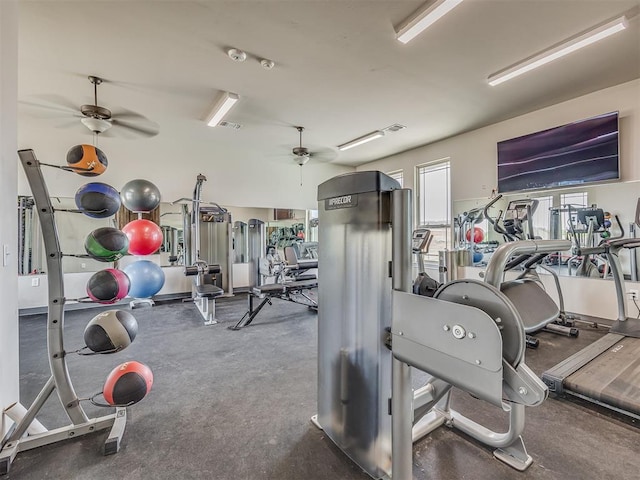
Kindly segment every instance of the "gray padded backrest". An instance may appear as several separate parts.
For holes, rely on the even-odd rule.
[[[502,283],[500,290],[511,300],[522,319],[526,333],[532,333],[541,329],[547,324],[553,322],[560,314],[559,309],[555,302],[540,285],[537,281],[522,279]]]
[[[298,260],[297,256],[296,251],[293,246],[286,246],[284,249],[285,260],[286,264],[290,266],[294,266],[298,265]]]

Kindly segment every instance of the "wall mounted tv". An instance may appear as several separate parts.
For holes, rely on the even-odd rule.
[[[619,179],[619,143],[618,112],[612,112],[550,129],[504,141],[498,142],[498,192],[503,193],[527,190],[555,188]]]

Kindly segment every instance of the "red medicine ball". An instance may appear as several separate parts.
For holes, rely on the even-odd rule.
[[[153,374],[149,367],[136,361],[130,361],[122,364],[112,370],[105,382],[103,389],[103,395],[108,404],[114,406],[127,406],[135,404],[144,398],[151,389],[153,382]]]
[[[162,231],[159,226],[150,220],[142,219],[138,219],[130,222],[122,228],[122,232],[127,236],[129,243],[128,252],[133,255],[149,255],[155,253],[161,246],[163,239]]]

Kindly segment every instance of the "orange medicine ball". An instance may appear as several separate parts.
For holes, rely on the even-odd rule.
[[[73,168],[75,172],[83,176],[91,177],[100,175],[105,172],[108,162],[106,155],[99,149],[91,145],[84,144],[74,146],[68,151],[66,160],[69,167]]]
[[[103,395],[108,404],[114,406],[126,406],[135,404],[144,398],[151,389],[153,382],[153,374],[149,367],[137,361],[130,361],[122,364],[112,370],[105,382],[103,389]]]

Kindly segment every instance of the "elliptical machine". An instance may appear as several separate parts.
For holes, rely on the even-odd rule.
[[[582,248],[597,247],[606,242],[623,238],[625,233],[624,229],[618,215],[614,215],[620,234],[613,236],[610,230],[612,226],[611,215],[594,205],[586,208],[574,208],[567,204],[569,215],[569,231],[574,242],[573,251],[574,255],[569,262],[569,269],[571,269],[571,261],[576,259],[580,262],[575,272],[575,276],[600,278],[608,276],[609,262],[605,255],[599,253],[593,254],[582,254]],[[602,259],[602,273],[594,260],[594,256]],[[575,222],[572,214],[575,210]]]
[[[433,238],[429,229],[425,227],[419,227],[412,232],[412,253],[417,256],[419,272],[413,284],[413,293],[420,295],[432,297],[441,284],[428,275],[425,270],[424,256],[428,253],[431,242]]]
[[[480,255],[480,260],[476,261],[475,256],[477,254],[476,243],[476,225],[484,221],[484,212],[483,208],[475,208],[458,214],[454,219],[454,241],[456,250],[467,250],[469,253],[469,260],[472,266],[482,260],[482,255]]]
[[[502,282],[500,289],[515,305],[522,315],[527,337],[527,346],[531,348],[537,348],[539,341],[530,334],[543,330],[553,333],[572,337],[576,337],[580,334],[578,329],[574,327],[574,318],[570,318],[565,312],[564,301],[557,273],[552,269],[542,263],[548,256],[549,252],[536,254],[518,255],[506,263],[505,271],[522,268],[522,272],[516,279]],[[505,212],[500,211],[495,219],[489,214],[489,209],[503,197],[498,195],[484,207],[484,215],[495,231],[501,235],[507,243],[528,240],[534,240],[532,216],[538,205],[538,201],[534,199],[526,199],[509,202]],[[558,297],[558,305],[544,289],[542,282],[536,270],[539,266],[552,276]]]

